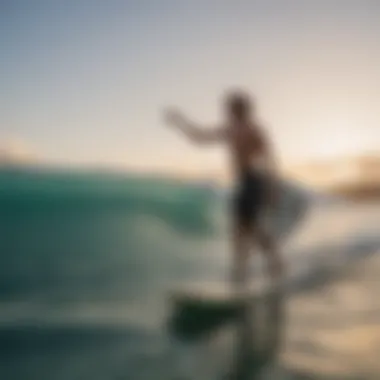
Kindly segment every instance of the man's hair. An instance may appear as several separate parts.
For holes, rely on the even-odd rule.
[[[227,93],[225,104],[227,109],[230,113],[236,117],[243,118],[249,115],[252,110],[252,102],[250,96],[245,92],[238,90]]]

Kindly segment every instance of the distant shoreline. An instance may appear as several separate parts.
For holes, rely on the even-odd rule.
[[[353,200],[364,201],[380,200],[380,184],[370,184],[372,185],[357,183],[359,184],[340,185],[334,186],[327,190],[329,193],[351,199]]]
[[[316,188],[329,194],[357,201],[367,201],[380,200],[380,158],[378,153],[373,152],[353,157],[343,157],[329,160],[325,160],[308,163],[291,168],[288,172],[289,176],[296,178],[302,178],[304,183]]]

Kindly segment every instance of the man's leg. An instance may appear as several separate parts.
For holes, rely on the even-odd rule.
[[[252,233],[250,228],[239,223],[236,223],[233,227],[233,235],[232,239],[233,247],[233,256],[232,275],[232,279],[238,290],[243,290],[246,286],[248,282],[248,262],[252,247]]]
[[[272,279],[277,280],[283,276],[284,272],[284,266],[277,243],[274,237],[270,233],[259,227],[256,231],[256,235],[254,239],[262,249],[264,255],[267,260],[269,267],[269,272]]]

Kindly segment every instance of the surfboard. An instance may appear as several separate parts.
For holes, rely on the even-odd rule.
[[[306,190],[299,187],[294,184],[284,180],[283,179],[280,183],[279,199],[276,206],[269,210],[263,215],[262,220],[263,225],[271,232],[278,241],[282,242],[292,234],[305,218],[309,210],[312,203],[312,196]]]

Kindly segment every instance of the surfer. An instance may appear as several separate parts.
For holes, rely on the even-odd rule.
[[[269,265],[269,272],[273,280],[279,280],[283,272],[283,265],[275,240],[267,230],[259,223],[261,214],[268,207],[274,207],[278,195],[277,168],[274,151],[270,140],[258,120],[255,105],[248,94],[241,91],[234,91],[227,94],[224,103],[225,122],[218,126],[207,128],[202,127],[191,121],[176,109],[166,110],[165,117],[167,123],[179,130],[193,142],[199,144],[223,143],[227,146],[231,160],[236,189],[232,201],[233,247],[234,251],[233,260],[233,278],[236,284],[245,285],[247,280],[247,272],[249,256],[252,248],[256,244],[261,247]]]

